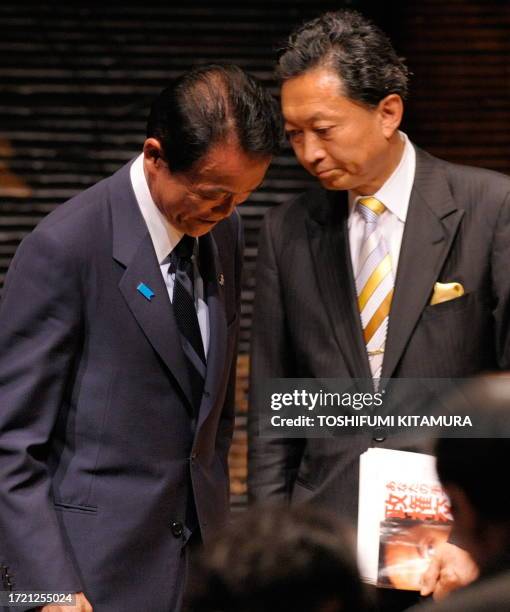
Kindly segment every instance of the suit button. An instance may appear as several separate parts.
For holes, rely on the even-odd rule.
[[[209,398],[210,396],[210,392],[209,392],[205,390],[203,392],[204,397]]]
[[[191,453],[191,459],[192,461],[196,459],[197,459],[198,455],[198,452],[195,451]]]
[[[379,427],[378,427],[373,430],[373,441],[376,442],[380,443],[384,441],[385,441],[386,438],[385,433],[386,433],[384,429]]]
[[[178,538],[182,537],[182,536],[184,532],[183,524],[179,521],[175,521],[171,523],[171,531],[174,537]]]

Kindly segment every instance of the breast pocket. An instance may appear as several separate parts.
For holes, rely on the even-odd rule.
[[[424,377],[462,377],[489,367],[492,361],[492,352],[494,331],[492,314],[490,306],[478,292],[472,292],[459,298],[426,307],[408,345],[406,352],[407,363],[412,365],[413,375]]]
[[[470,292],[460,297],[433,305],[429,305],[424,309],[422,317],[423,319],[439,317],[447,315],[450,313],[460,313],[465,309],[469,308],[470,304],[476,301],[476,292]]]

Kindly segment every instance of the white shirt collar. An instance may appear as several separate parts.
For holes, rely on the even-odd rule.
[[[416,163],[416,152],[410,141],[405,133],[399,131],[400,136],[404,141],[404,148],[402,156],[398,165],[392,174],[377,192],[372,195],[383,203],[389,211],[398,217],[401,222],[405,223],[414,179]],[[361,196],[356,196],[351,192],[349,192],[349,198],[350,214],[354,209],[354,205]]]
[[[130,170],[130,177],[135,196],[151,237],[159,264],[165,260],[179,242],[184,233],[176,229],[164,216],[154,202],[148,186],[144,171],[143,161],[144,157],[142,152],[135,160],[132,164]]]

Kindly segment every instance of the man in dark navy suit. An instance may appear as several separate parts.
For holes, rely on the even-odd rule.
[[[272,98],[250,77],[234,66],[209,66],[186,74],[161,93],[152,108],[142,155],[111,176],[56,209],[22,242],[11,265],[0,308],[0,558],[4,591],[77,592],[76,605],[63,610],[106,612],[136,611],[168,612],[180,609],[190,541],[208,540],[226,520],[229,502],[227,456],[233,428],[236,349],[238,331],[242,248],[241,220],[235,210],[261,183],[279,139],[279,122]]]

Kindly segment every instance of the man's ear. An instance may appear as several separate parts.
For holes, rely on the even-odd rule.
[[[144,164],[146,168],[149,173],[155,172],[161,165],[163,157],[163,150],[161,144],[158,139],[151,137],[145,140],[143,147],[144,160]]]
[[[377,108],[380,118],[383,134],[385,138],[390,139],[399,127],[403,116],[403,102],[401,97],[397,94],[390,94],[381,100],[378,105]]]

